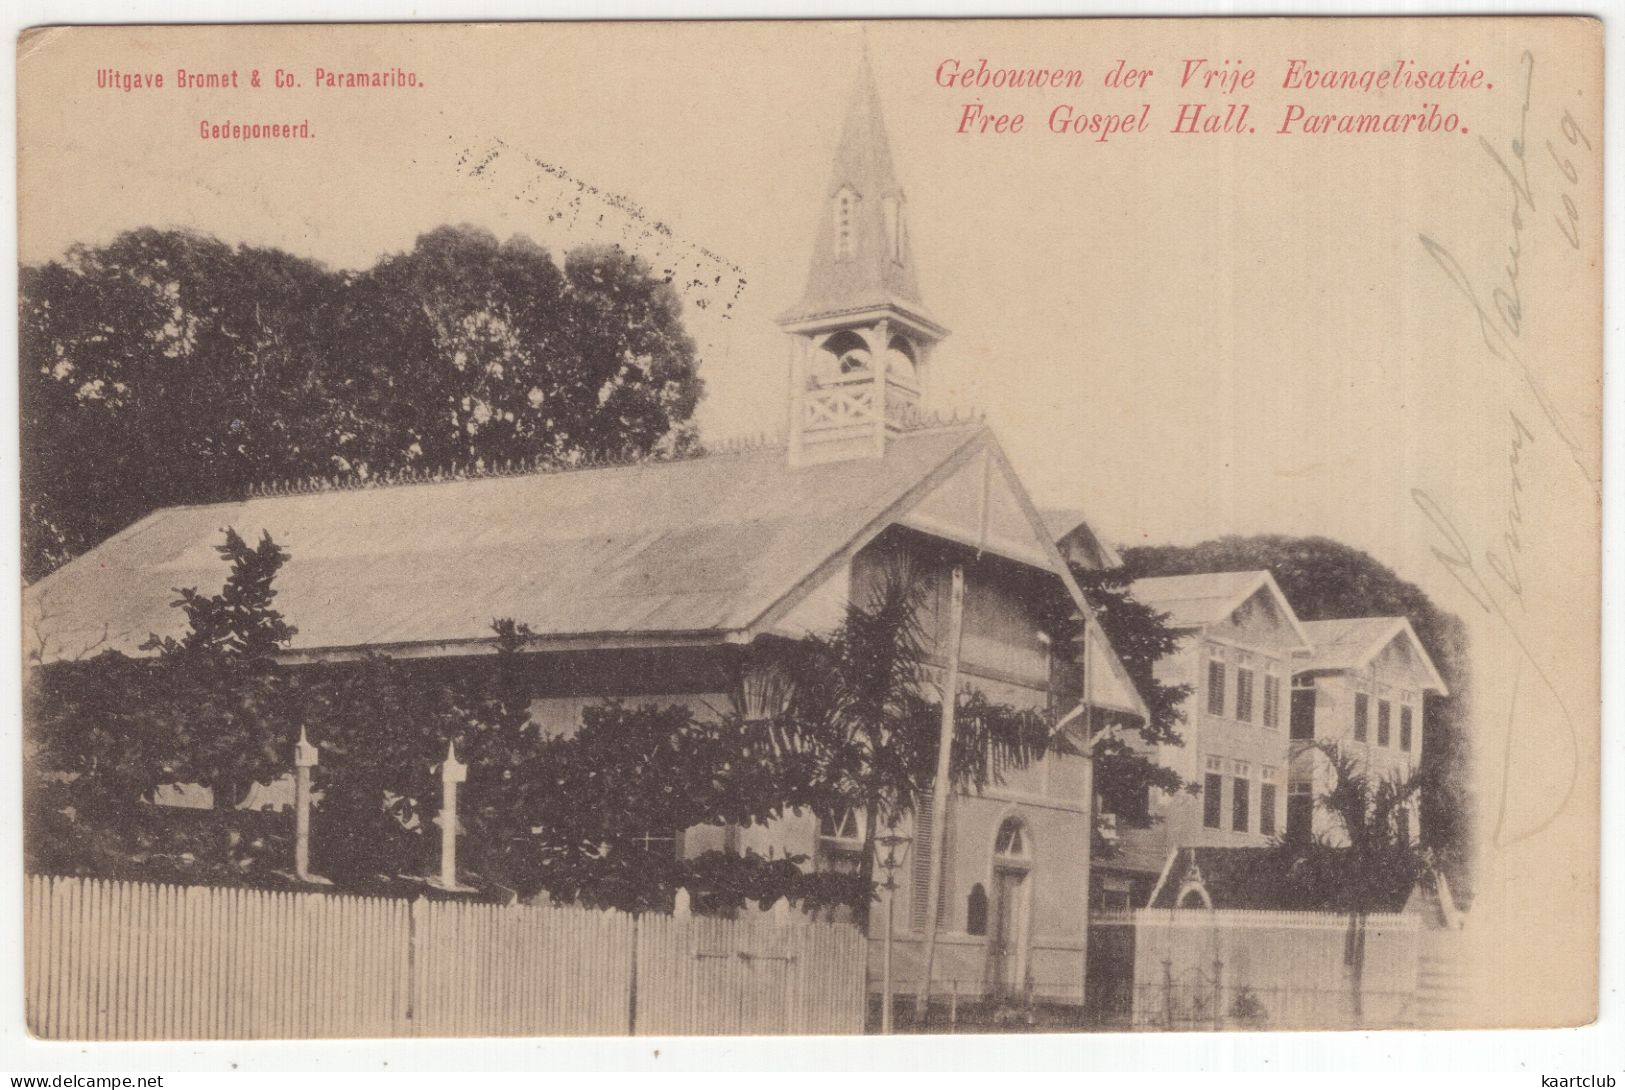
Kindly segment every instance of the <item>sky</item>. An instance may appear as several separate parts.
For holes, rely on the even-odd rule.
[[[1600,170],[1596,36],[1579,21],[1077,22],[452,26],[40,32],[19,43],[19,254],[32,264],[142,225],[193,227],[233,242],[275,245],[345,269],[365,266],[445,222],[528,236],[560,253],[582,243],[619,243],[676,272],[709,392],[698,417],[706,438],[780,430],[789,346],[772,321],[800,293],[845,103],[865,48],[875,69],[926,305],[952,332],[934,356],[931,403],[984,412],[1039,506],[1079,507],[1116,544],[1191,542],[1228,533],[1324,534],[1367,550],[1469,622],[1491,786],[1537,839],[1507,852],[1538,853],[1543,798],[1566,797],[1595,747]],[[1308,92],[1280,86],[1290,58],[1331,69],[1483,69],[1478,89]],[[1350,135],[1275,131],[1292,104],[1311,114],[1441,110],[1455,132]],[[946,60],[974,69],[984,57],[990,68],[1078,68],[1084,79],[1072,88],[942,87],[937,72]],[[1045,119],[1062,104],[1079,113],[1149,111],[1149,131],[1109,138],[1048,132]],[[200,122],[310,121],[313,139],[254,143],[200,139]],[[1245,101],[1254,133],[1171,133],[1182,103],[1220,112]],[[317,69],[411,71],[419,87],[354,90],[315,87]],[[1187,60],[1255,76],[1232,94],[1178,85]],[[176,71],[261,73],[262,87],[195,91],[173,87]],[[1022,132],[957,132],[967,104],[1024,118]],[[98,89],[97,69],[165,74],[164,90]],[[1107,87],[1103,76],[1119,62],[1154,72],[1145,88]],[[1563,807],[1566,844],[1584,840],[1588,810]],[[300,84],[277,89],[278,68]]]

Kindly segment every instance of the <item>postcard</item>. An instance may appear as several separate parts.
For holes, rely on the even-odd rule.
[[[17,41],[24,830],[22,995],[30,1033],[66,1041],[1438,1029],[1585,1025],[1598,1011],[1603,32],[1594,18],[1506,17],[37,27]]]

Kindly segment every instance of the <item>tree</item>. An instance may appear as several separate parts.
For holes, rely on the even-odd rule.
[[[369,270],[342,274],[277,249],[229,245],[195,232],[139,229],[100,247],[75,246],[63,259],[21,270],[19,307],[25,579],[36,580],[157,507],[239,498],[256,482],[534,461],[547,464],[679,454],[695,443],[691,417],[703,390],[694,344],[682,328],[680,299],[671,283],[622,250],[583,247],[568,254],[561,268],[546,250],[519,236],[505,242],[472,227],[441,227],[422,236],[412,251],[383,258]]]
[[[865,601],[849,603],[843,621],[827,636],[810,634],[797,641],[780,661],[787,674],[789,697],[784,713],[773,721],[775,750],[794,759],[794,767],[807,777],[790,801],[807,805],[820,819],[836,817],[851,807],[867,815],[858,884],[865,894],[856,914],[866,927],[878,831],[914,811],[918,800],[931,792],[936,773],[940,704],[927,671],[920,614],[922,583],[915,565],[900,551],[888,555]],[[950,765],[952,791],[978,791],[1001,780],[1005,769],[1026,767],[1062,742],[1039,715],[1002,706],[973,693],[961,698]]]
[[[1072,572],[1111,645],[1147,709],[1148,718],[1130,728],[1100,732],[1094,748],[1094,783],[1106,809],[1125,820],[1142,824],[1150,821],[1147,805],[1150,788],[1173,792],[1186,786],[1176,772],[1158,763],[1155,746],[1182,746],[1183,706],[1192,689],[1187,685],[1166,685],[1155,676],[1156,662],[1176,651],[1181,636],[1167,625],[1167,615],[1134,599],[1130,587],[1131,577],[1123,568],[1098,570],[1073,566]]]
[[[1422,762],[1428,787],[1420,799],[1422,843],[1435,855],[1457,894],[1470,895],[1472,810],[1467,723],[1471,678],[1466,630],[1460,619],[1439,609],[1420,588],[1404,580],[1364,552],[1326,538],[1264,535],[1250,537],[1228,536],[1189,546],[1140,546],[1123,550],[1125,571],[1133,577],[1266,569],[1271,571],[1298,615],[1305,620],[1391,615],[1408,618],[1450,690],[1449,697],[1427,696],[1425,707],[1426,737]]]
[[[139,801],[151,801],[159,788],[180,782],[209,788],[217,806],[234,806],[251,782],[267,783],[283,773],[298,726],[290,718],[274,652],[296,633],[273,607],[273,579],[289,556],[266,535],[252,549],[230,528],[218,552],[232,568],[220,595],[204,596],[192,588],[180,589],[174,605],[187,613],[188,630],[179,640],[151,638],[142,647],[158,652],[155,660],[137,660],[109,652],[87,661],[51,664],[31,670],[29,716],[35,759],[42,767],[74,777],[81,806],[90,812],[124,814]]]
[[[1393,911],[1404,905],[1414,887],[1426,877],[1431,865],[1426,855],[1413,846],[1399,813],[1422,792],[1427,777],[1421,771],[1405,779],[1373,777],[1358,759],[1329,743],[1317,746],[1325,758],[1331,774],[1331,785],[1315,802],[1332,815],[1342,835],[1336,839],[1317,838],[1304,842],[1284,842],[1275,849],[1289,859],[1295,882],[1307,896],[1350,917],[1344,957],[1350,971],[1351,1006],[1356,1022],[1364,1022],[1363,987],[1367,917],[1374,912]]]
[[[229,499],[260,478],[332,472],[323,452],[327,430],[318,377],[327,357],[322,335],[342,280],[317,264],[274,249],[227,245],[196,232],[142,229],[122,234],[105,247],[74,246],[62,260],[20,270],[19,321],[24,577],[35,579],[160,505]]]
[[[679,452],[695,442],[690,420],[702,391],[693,342],[681,328],[679,295],[666,280],[654,276],[641,260],[617,248],[585,247],[571,252],[560,270],[546,250],[520,235],[501,243],[489,232],[467,227],[442,227],[421,236],[412,252],[389,256],[349,281],[334,332],[338,404],[343,420],[336,453],[347,471],[387,472],[404,464],[432,466],[491,464],[534,458],[550,463]]]

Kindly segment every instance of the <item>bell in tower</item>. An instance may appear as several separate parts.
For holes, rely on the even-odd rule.
[[[931,349],[949,332],[929,316],[921,302],[907,229],[905,197],[895,178],[876,87],[865,52],[836,153],[832,180],[823,195],[828,207],[818,220],[807,286],[799,303],[779,318],[780,327],[791,335],[789,457],[795,465],[884,455],[888,437],[908,428],[919,414]]]

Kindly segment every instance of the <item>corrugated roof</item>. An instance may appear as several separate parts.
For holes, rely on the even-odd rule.
[[[1426,650],[1406,617],[1361,617],[1304,622],[1304,626],[1315,651],[1308,661],[1295,667],[1299,672],[1332,671],[1362,669],[1394,639],[1403,636],[1409,643],[1441,695],[1448,695],[1448,690]]]
[[[1130,590],[1135,599],[1170,615],[1170,623],[1176,627],[1200,627],[1223,620],[1269,576],[1262,571],[1223,572],[1144,578],[1132,581]]]
[[[230,526],[252,543],[266,530],[292,557],[278,577],[277,607],[298,629],[293,651],[486,640],[494,617],[514,617],[546,637],[743,631],[963,450],[989,434],[978,426],[915,432],[894,440],[885,458],[792,468],[780,448],[608,468],[319,492],[159,510],[26,590],[25,608],[48,644],[45,658],[73,657],[89,645],[133,654],[149,634],[179,635],[185,619],[171,604],[180,586],[216,592],[227,572],[215,550]]]
[[[1059,545],[1065,544],[1070,537],[1080,546],[1083,556],[1100,568],[1116,568],[1122,565],[1121,557],[1112,546],[1103,539],[1093,523],[1080,508],[1046,509],[1040,512],[1052,539]]]

